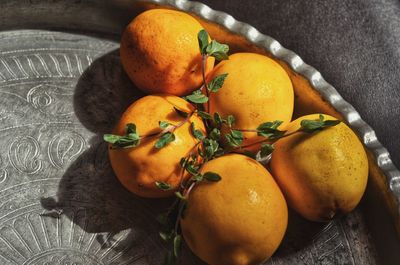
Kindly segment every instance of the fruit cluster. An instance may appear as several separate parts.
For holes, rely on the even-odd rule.
[[[150,198],[176,196],[176,201],[169,211],[159,218],[166,228],[159,235],[173,247],[166,257],[166,264],[176,264],[183,238],[191,250],[204,261],[212,265],[236,265],[259,264],[271,257],[283,239],[288,221],[288,205],[311,221],[328,221],[338,215],[351,211],[359,202],[365,189],[368,175],[368,164],[363,146],[351,129],[333,117],[323,114],[313,114],[291,121],[294,107],[294,92],[290,78],[282,67],[271,58],[255,53],[239,53],[228,55],[229,47],[211,38],[199,22],[189,15],[178,11],[162,9],[153,9],[140,14],[127,27],[122,37],[120,51],[122,66],[137,87],[149,94],[133,103],[125,112],[111,134],[104,135],[104,139],[110,144],[109,157],[116,176],[126,188],[137,195]],[[272,152],[272,158],[267,169],[255,159],[270,157]]]

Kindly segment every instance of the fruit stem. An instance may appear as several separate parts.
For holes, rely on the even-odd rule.
[[[210,100],[208,86],[206,80],[206,75],[205,73],[206,69],[206,65],[208,56],[209,55],[206,54],[202,55],[202,76],[205,89],[206,95],[208,97],[207,108],[207,112],[210,112]]]
[[[274,143],[283,138],[293,135],[297,133],[300,133],[304,131],[298,130],[295,131],[287,134],[285,134],[278,138],[272,139],[267,138],[250,144],[242,146],[237,147],[232,150],[234,151],[240,149],[249,147],[263,143],[267,142],[272,143]],[[238,130],[241,131],[246,131],[257,132],[257,130]]]
[[[191,111],[184,120],[179,123],[175,125],[169,126],[165,129],[159,132],[154,133],[146,135],[140,136],[140,139],[142,139],[156,136],[160,136],[164,134],[164,133],[171,132],[177,129],[182,126],[187,122],[188,122],[195,112],[196,111]]]

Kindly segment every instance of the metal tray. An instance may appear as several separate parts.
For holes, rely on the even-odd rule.
[[[0,151],[0,264],[161,264],[165,248],[158,236],[158,227],[154,216],[170,202],[163,200],[145,200],[129,194],[115,179],[107,159],[106,146],[101,140],[101,135],[109,131],[125,108],[136,98],[141,96],[122,72],[118,54],[120,32],[135,15],[144,10],[159,5],[184,10],[197,16],[212,35],[230,44],[234,51],[247,50],[265,53],[279,60],[291,74],[295,86],[312,89],[318,98],[320,94],[325,101],[301,112],[326,110],[335,112],[351,125],[370,151],[372,169],[367,192],[361,204],[353,213],[327,224],[310,223],[291,213],[288,232],[281,247],[266,264],[400,264],[399,238],[395,228],[398,224],[399,172],[393,165],[386,150],[380,144],[371,128],[361,119],[359,115],[315,69],[307,65],[294,53],[284,48],[275,40],[260,33],[249,25],[236,21],[233,17],[196,2],[159,0],[147,1],[120,0],[110,1],[88,1],[4,0],[0,2]],[[182,264],[204,264],[185,249]]]

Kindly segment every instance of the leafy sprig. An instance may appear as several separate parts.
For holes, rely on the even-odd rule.
[[[319,116],[319,119],[315,120],[302,120],[300,124],[301,125],[301,129],[299,130],[309,133],[311,133],[323,130],[325,128],[334,126],[340,123],[340,121],[338,120],[324,120],[324,117],[321,113]]]
[[[207,31],[203,29],[199,31],[198,35],[198,39],[200,51],[201,55],[215,57],[215,59],[219,60],[219,61],[228,59],[229,46],[225,44],[222,44],[215,40],[210,41],[209,43],[209,37]]]
[[[119,135],[109,134],[105,134],[103,137],[104,141],[110,143],[112,148],[130,148],[135,147],[140,144],[140,137],[136,130],[136,125],[132,123],[128,123],[125,128],[126,134],[121,136]]]

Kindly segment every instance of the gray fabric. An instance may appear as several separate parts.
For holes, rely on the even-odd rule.
[[[400,1],[396,0],[260,0],[205,0],[201,1],[217,10],[224,11],[232,15],[237,19],[248,23],[254,26],[263,33],[275,38],[285,47],[294,51],[302,57],[305,62],[313,66],[322,73],[325,79],[335,87],[343,97],[357,109],[363,119],[375,129],[378,138],[389,151],[395,164],[400,167],[400,13]]]

